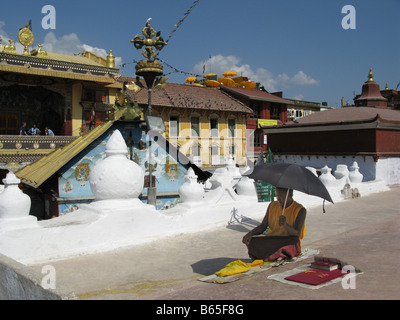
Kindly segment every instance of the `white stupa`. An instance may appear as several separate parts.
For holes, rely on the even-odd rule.
[[[8,231],[16,229],[32,228],[37,226],[37,218],[33,216],[29,215],[31,205],[31,201],[30,197],[22,192],[19,188],[20,179],[17,178],[14,173],[10,171],[7,175],[6,178],[2,180],[5,186],[4,191],[0,195],[0,232],[4,231]]]
[[[181,200],[184,204],[189,206],[196,205],[203,201],[204,193],[205,193],[204,189],[204,185],[197,182],[198,177],[194,172],[193,168],[189,168],[184,178],[186,182],[179,188],[178,192]]]
[[[142,168],[134,162],[127,158],[128,153],[126,144],[119,130],[115,130],[106,145],[106,157],[96,163],[90,174],[90,187],[96,199],[89,206],[96,208],[102,211],[117,207],[125,206],[131,209],[137,207],[143,207],[143,203],[138,198],[143,189],[144,183],[144,173]]]

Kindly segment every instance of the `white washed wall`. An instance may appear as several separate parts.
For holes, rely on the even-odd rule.
[[[379,158],[377,163],[375,162],[372,156],[311,156],[289,155],[283,155],[279,156],[275,155],[275,159],[277,162],[290,163],[295,163],[304,166],[308,166],[320,169],[326,165],[332,169],[332,174],[333,174],[338,164],[346,164],[349,170],[355,160],[358,164],[360,173],[363,174],[363,182],[378,180],[384,180],[388,185],[400,184],[400,158]]]
[[[400,184],[400,158],[380,158],[377,163],[376,166],[376,177],[377,179],[381,179],[387,182],[388,185],[391,185]]]

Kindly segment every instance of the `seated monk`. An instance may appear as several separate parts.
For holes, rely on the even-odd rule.
[[[284,189],[280,188],[276,188],[277,201],[271,202],[263,219],[261,224],[246,234],[243,238],[242,242],[247,245],[250,258],[254,260],[274,261],[297,256],[301,253],[301,245],[300,240],[305,236],[305,229],[304,224],[306,216],[306,209],[300,204],[293,200],[293,190]],[[287,195],[286,208],[282,216],[282,212],[286,197]],[[253,237],[253,236],[263,234],[267,229],[267,233],[263,236]]]

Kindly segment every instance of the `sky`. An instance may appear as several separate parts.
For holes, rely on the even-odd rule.
[[[168,82],[184,83],[186,78],[195,74],[199,80],[206,74],[211,72],[222,76],[223,71],[232,70],[262,85],[270,92],[283,91],[284,98],[327,103],[332,107],[340,107],[342,96],[348,104],[352,104],[354,95],[359,94],[371,67],[376,81],[384,88],[387,82],[390,89],[395,89],[400,82],[400,21],[398,17],[400,10],[400,0],[282,0],[278,1],[262,0],[164,0],[140,1],[132,0],[64,1],[15,0],[1,3],[0,26],[0,36],[4,45],[10,38],[18,42],[18,31],[31,20],[35,41],[31,49],[36,49],[40,43],[45,50],[60,53],[77,54],[87,50],[105,57],[111,48],[116,58],[116,63],[123,76],[135,76],[135,61],[142,60],[141,50],[137,50],[130,41],[136,34],[140,34],[148,18],[152,18],[151,25],[169,43],[160,51],[159,56],[164,65],[164,74],[169,77]],[[55,14],[47,10],[46,5],[54,6]],[[22,47],[17,44],[17,50],[22,54]]]

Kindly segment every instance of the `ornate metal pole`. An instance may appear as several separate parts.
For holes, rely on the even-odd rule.
[[[155,60],[156,54],[157,56],[156,50],[160,51],[167,44],[160,35],[160,30],[156,33],[154,29],[150,27],[151,17],[147,21],[145,26],[142,31],[143,36],[138,34],[131,41],[134,45],[136,49],[140,49],[144,48],[141,55],[148,59],[139,61],[135,67],[137,76],[142,76],[146,83],[148,90],[148,115],[151,115],[152,111],[151,100],[151,93],[154,83],[155,77],[163,75],[163,67],[159,61]],[[153,187],[153,182],[151,158],[152,154],[151,142],[150,138],[149,145],[149,184],[147,196],[148,198],[148,204],[156,205],[156,187]],[[156,39],[153,39],[154,35]]]

